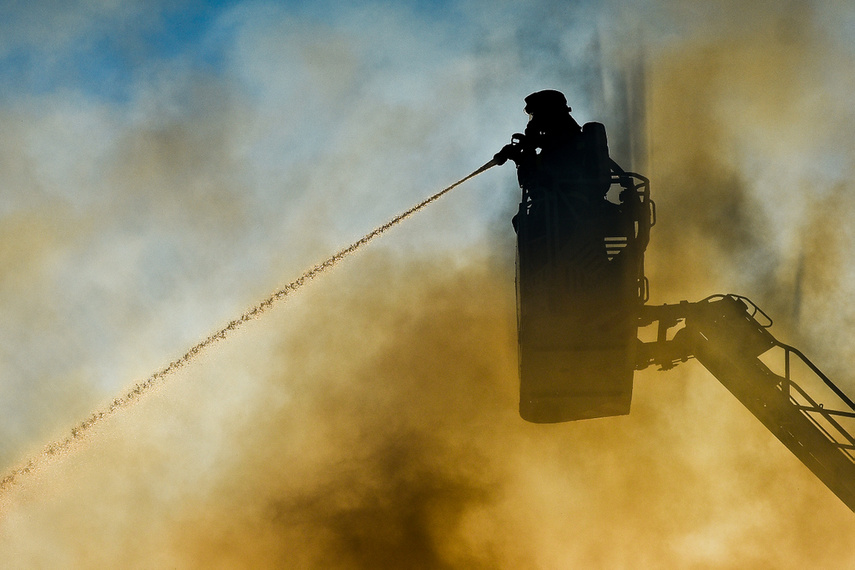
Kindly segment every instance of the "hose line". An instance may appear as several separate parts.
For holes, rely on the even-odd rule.
[[[192,347],[184,354],[144,380],[136,384],[123,396],[117,397],[105,408],[94,413],[71,430],[68,436],[46,446],[40,455],[29,460],[25,465],[14,470],[0,480],[0,491],[4,491],[14,484],[20,476],[28,474],[35,469],[44,461],[65,451],[76,441],[81,439],[89,429],[102,420],[110,416],[139,398],[155,386],[163,382],[165,378],[190,362],[211,346],[219,341],[224,340],[234,331],[250,320],[257,319],[279,301],[284,299],[358,249],[468,180],[497,164],[495,158],[468,175],[376,228],[350,245],[309,269],[289,284],[274,292],[265,299],[223,327]]]

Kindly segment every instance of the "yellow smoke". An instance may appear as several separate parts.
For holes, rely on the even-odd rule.
[[[246,326],[126,410],[101,422],[62,456],[21,481],[1,499],[0,557],[8,567],[247,568],[788,568],[852,566],[855,517],[698,365],[690,362],[669,373],[639,373],[631,416],[550,426],[526,425],[517,414],[513,256],[508,219],[495,219],[502,248],[487,240],[448,254],[394,247],[395,240],[416,245],[467,199],[463,188],[381,241]],[[782,11],[781,19],[740,2],[731,9],[746,22],[718,21],[715,26],[659,46],[648,61],[651,174],[660,215],[647,258],[655,303],[730,291],[747,294],[783,322],[774,332],[807,340],[832,368],[844,369],[852,350],[847,221],[853,212],[849,181],[832,158],[851,151],[844,105],[847,80],[822,71],[834,57],[848,57],[829,39],[800,25],[810,13]],[[799,258],[803,259],[800,318],[790,318]],[[512,172],[492,172],[496,187],[512,187]],[[683,3],[665,7],[685,17]]]
[[[851,560],[848,537],[855,528],[851,514],[697,364],[683,372],[639,374],[631,416],[550,426],[526,424],[517,417],[514,314],[510,264],[491,262],[472,251],[464,268],[445,258],[405,258],[382,248],[340,267],[264,320],[251,323],[196,365],[177,372],[170,384],[94,429],[77,449],[19,484],[5,500],[2,550],[22,568],[55,560],[63,567],[296,568],[407,567],[411,568],[624,567],[795,567]]]

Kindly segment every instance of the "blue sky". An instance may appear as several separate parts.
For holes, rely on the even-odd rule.
[[[232,31],[222,20],[234,6],[253,4],[283,11],[309,22],[327,22],[340,7],[334,2],[242,2],[232,0],[219,2],[188,1],[176,3],[106,3],[101,6],[84,2],[47,4],[37,9],[14,3],[3,10],[5,31],[18,30],[9,34],[0,51],[0,77],[4,96],[45,93],[62,89],[80,90],[92,95],[119,102],[129,98],[135,76],[146,65],[158,60],[181,60],[186,65],[215,73],[222,70],[223,56]],[[425,22],[443,20],[447,23],[457,15],[453,2],[412,2],[398,7]]]
[[[34,32],[29,38],[26,33],[16,34],[4,46],[0,63],[5,95],[46,93],[60,89],[76,89],[107,99],[121,101],[127,98],[136,72],[150,60],[183,58],[192,66],[203,66],[215,72],[221,62],[221,39],[211,37],[216,19],[235,2],[190,2],[171,7],[154,5],[149,10],[140,4],[136,10],[93,10],[94,21],[81,21],[71,17],[58,17],[49,7],[45,11],[7,8],[4,28],[30,30]],[[56,31],[62,39],[58,44],[43,44],[37,30],[51,37]],[[53,25],[66,30],[52,30]]]

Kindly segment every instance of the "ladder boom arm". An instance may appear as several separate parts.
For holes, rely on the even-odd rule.
[[[746,298],[733,295],[717,295],[696,303],[645,307],[640,324],[645,326],[659,320],[659,333],[655,342],[639,343],[638,369],[654,364],[667,369],[691,357],[695,358],[720,382],[833,492],[855,512],[855,438],[852,433],[855,422],[855,403],[800,351],[778,341],[768,330],[772,320]],[[783,373],[775,373],[760,357],[776,347],[784,351]],[[811,386],[795,381],[792,376],[793,362],[801,362],[800,368],[813,374]],[[667,330],[681,323],[685,325],[668,341]]]

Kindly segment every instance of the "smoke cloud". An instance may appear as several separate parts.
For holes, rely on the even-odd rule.
[[[16,33],[5,34],[0,54],[45,70],[42,77],[14,75],[26,87],[0,93],[1,218],[0,464],[7,473],[97,410],[320,260],[482,164],[524,125],[522,98],[538,88],[562,88],[580,121],[603,121],[620,163],[650,175],[659,214],[647,259],[654,304],[731,291],[748,295],[776,319],[775,335],[802,348],[851,395],[852,309],[852,123],[848,101],[855,48],[846,27],[854,16],[850,8],[798,2],[771,13],[758,1],[711,9],[701,2],[486,3],[449,2],[442,10],[374,4],[288,8],[267,2],[236,2],[207,16],[205,28],[185,46],[152,53],[147,42],[169,28],[170,14],[125,3],[70,3],[43,14],[9,9]],[[376,241],[180,370],[120,414],[112,415],[0,496],[0,556],[8,567],[347,568],[644,568],[845,567],[853,564],[854,516],[708,374],[693,361],[669,372],[639,372],[631,415],[545,427],[518,419],[512,216],[518,191],[511,168],[481,175]],[[110,44],[122,28],[121,66],[103,66],[114,87],[94,89],[65,58],[100,52],[84,36]],[[634,90],[635,107],[621,108],[623,78],[634,72],[640,38],[644,38],[646,92]],[[633,150],[633,136],[645,141],[648,160]]]

